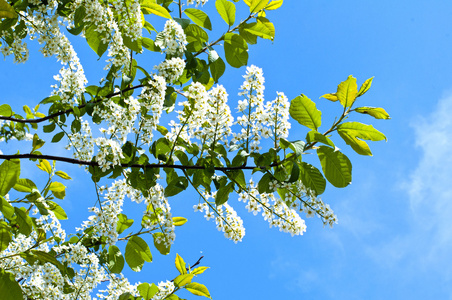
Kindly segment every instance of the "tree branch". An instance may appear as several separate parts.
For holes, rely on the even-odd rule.
[[[16,119],[18,118],[0,116],[0,120],[13,121],[13,122],[22,123],[40,123],[67,113],[73,112],[73,108],[55,113],[42,118],[34,119]],[[92,102],[87,102],[76,107],[80,109],[83,108],[89,103],[96,103],[100,102],[104,99],[108,99],[121,94],[128,91],[143,87],[144,85],[140,84],[140,85],[125,88],[125,89],[118,92],[113,93],[106,96],[105,97]]]
[[[11,159],[44,159],[65,162],[73,164],[89,166],[99,166],[98,162],[94,161],[86,161],[65,157],[50,155],[26,154],[20,154],[8,155],[0,154],[0,159],[10,160]],[[192,166],[168,164],[128,164],[124,163],[119,166],[127,168],[139,168],[143,169],[148,168],[168,168],[185,170],[194,169],[206,169],[206,166],[198,166],[194,165]],[[271,164],[268,166],[248,166],[226,167],[214,167],[215,170],[220,171],[248,170],[252,170],[257,168],[263,170],[269,167],[274,167],[279,165],[285,161],[280,161],[280,162]]]

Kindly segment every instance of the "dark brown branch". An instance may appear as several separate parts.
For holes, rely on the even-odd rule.
[[[92,161],[87,161],[79,160],[71,158],[49,155],[26,154],[22,154],[8,155],[0,154],[0,159],[10,160],[11,159],[44,159],[65,162],[73,164],[91,166],[99,166],[98,162]],[[189,166],[182,165],[164,164],[121,164],[121,167],[142,168],[140,169],[151,168],[168,168],[185,170],[194,169],[205,169],[205,166],[195,166],[197,165]],[[222,171],[247,170],[252,170],[258,168],[264,170],[269,167],[274,167],[280,165],[282,162],[274,163],[268,166],[249,166],[227,167],[214,167],[215,170]]]
[[[13,121],[13,122],[22,123],[40,123],[67,113],[73,112],[73,108],[67,110],[58,112],[47,116],[42,118],[34,119],[16,119],[18,118],[0,116],[0,120]],[[110,94],[101,99],[91,102],[89,102],[78,106],[76,107],[80,109],[83,108],[89,103],[96,103],[100,102],[104,99],[108,99],[121,94],[122,93],[139,88],[143,87],[144,86],[140,84],[140,85],[125,88],[124,90]]]

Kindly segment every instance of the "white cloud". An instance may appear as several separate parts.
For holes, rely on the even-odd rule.
[[[401,220],[409,222],[407,228],[403,230],[396,229],[391,238],[376,248],[369,249],[370,255],[388,267],[397,269],[406,273],[407,277],[415,277],[423,274],[437,274],[444,280],[449,282],[452,278],[452,154],[452,92],[440,100],[433,112],[425,116],[417,116],[413,121],[416,148],[420,154],[418,162],[402,185],[408,196],[408,211],[406,216],[401,216]]]

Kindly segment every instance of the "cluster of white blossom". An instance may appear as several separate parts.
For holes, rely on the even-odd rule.
[[[143,213],[144,218],[142,224],[146,229],[153,230],[159,229],[164,235],[154,235],[155,242],[159,244],[163,242],[166,247],[170,247],[174,243],[176,235],[175,234],[175,227],[172,219],[171,208],[166,197],[164,195],[164,188],[158,183],[150,189],[147,197],[144,199],[148,209]],[[135,193],[135,201],[137,202],[142,201],[136,196],[142,197],[141,195]]]
[[[81,128],[80,132],[69,134],[69,142],[65,149],[69,150],[74,147],[74,158],[85,161],[90,161],[94,153],[94,142],[92,136],[91,128],[88,121],[81,121]]]
[[[246,208],[255,215],[262,211],[262,215],[266,221],[268,221],[271,227],[279,227],[280,231],[291,233],[291,235],[302,235],[306,230],[305,222],[293,208],[288,206],[285,201],[280,198],[275,196],[274,193],[265,193],[259,194],[257,187],[254,182],[250,180],[248,189],[243,191],[239,194],[239,201],[246,203]],[[276,189],[278,185],[272,182],[272,186]]]
[[[90,227],[94,228],[93,232],[94,232],[100,237],[106,237],[106,243],[110,245],[114,245],[118,238],[118,234],[116,230],[117,220],[118,222],[118,216],[122,211],[122,207],[124,202],[124,198],[128,192],[129,188],[125,181],[126,180],[117,180],[109,187],[101,187],[98,192],[102,193],[105,192],[104,199],[100,205],[100,208],[96,207],[91,207],[90,209],[94,214],[89,217],[88,220],[83,222],[82,227],[78,229],[80,231]]]
[[[187,0],[187,5],[195,4],[196,2],[196,6],[199,6],[200,4],[203,5],[207,3],[209,1],[207,0]]]
[[[312,217],[316,214],[323,219],[324,226],[328,224],[331,228],[338,222],[337,217],[332,210],[329,205],[324,203],[321,198],[316,196],[315,193],[308,189],[300,182],[296,182],[294,190],[295,192],[295,196],[300,199],[303,197],[304,201],[299,208],[299,211],[304,211],[307,217]]]
[[[142,23],[140,1],[136,0],[128,1],[113,0],[110,2],[114,11],[115,17],[118,23],[118,26],[122,34],[134,41],[142,37]]]
[[[0,38],[4,38],[8,36],[10,36],[13,40],[10,46],[6,43],[4,43],[0,49],[0,50],[5,57],[10,55],[14,55],[14,62],[17,63],[23,63],[27,61],[29,56],[29,51],[27,45],[27,43],[23,42],[23,40],[19,38],[15,31],[11,34],[7,32],[9,31],[0,31],[0,34],[1,32]],[[16,25],[12,28],[14,28],[20,23],[16,23]]]
[[[77,55],[67,37],[61,32],[60,27],[64,23],[58,20],[58,14],[55,12],[58,5],[57,1],[49,1],[48,6],[40,6],[41,8],[28,14],[24,19],[28,26],[29,33],[32,40],[37,38],[39,43],[42,45],[41,51],[45,57],[56,56],[63,66],[60,70],[58,75],[53,78],[60,83],[52,86],[54,88],[53,95],[59,95],[63,103],[67,103],[74,106],[78,104],[78,100],[84,91],[87,80],[82,66]]]
[[[159,124],[160,119],[163,109],[163,105],[165,100],[166,84],[165,79],[162,77],[154,74],[153,79],[148,80],[148,85],[144,86],[139,97],[138,98],[142,107],[148,112],[144,115],[141,115],[140,125],[139,126],[141,130],[141,134],[140,138],[143,143],[148,144],[152,141],[153,137],[153,132]]]
[[[207,111],[204,117],[208,122],[203,122],[203,128],[196,133],[196,136],[199,140],[206,141],[208,145],[214,142],[221,141],[226,144],[228,143],[228,139],[232,132],[231,127],[233,124],[233,119],[230,108],[227,103],[228,99],[228,95],[225,89],[222,85],[218,85],[212,88],[208,93],[207,104]]]
[[[245,96],[245,100],[239,100],[237,109],[244,115],[238,117],[236,123],[240,125],[242,128],[240,133],[233,133],[232,143],[239,145],[246,141],[249,152],[257,152],[261,149],[260,142],[263,125],[267,119],[267,115],[264,108],[264,80],[262,69],[252,65],[246,68],[245,80],[241,86],[239,96]]]
[[[175,21],[171,19],[166,22],[163,31],[157,34],[156,41],[155,39],[155,44],[163,50],[167,55],[174,56],[178,56],[183,54],[186,49],[186,45],[187,43],[185,34],[180,24]]]
[[[215,210],[211,207],[205,202],[193,206],[195,212],[199,211],[205,213],[204,217],[208,220],[215,219],[218,230],[224,232],[224,236],[229,239],[230,239],[236,243],[242,240],[245,235],[245,229],[243,226],[243,220],[239,217],[234,209],[230,205],[226,203],[222,205],[216,206]],[[206,202],[210,198],[215,198],[216,191],[213,193],[204,193],[204,198]]]
[[[99,137],[94,139],[94,144],[98,147],[98,151],[96,155],[95,154],[95,159],[99,166],[103,172],[113,167],[121,164],[121,158],[124,158],[120,144],[115,140]]]
[[[167,281],[163,282],[163,281],[159,283],[158,286],[159,291],[155,294],[151,300],[160,300],[164,299],[168,296],[175,290],[175,286],[173,282],[171,281]]]
[[[171,131],[165,137],[172,142],[175,142],[177,137],[181,138],[187,142],[190,142],[190,139],[198,134],[198,132],[205,122],[209,104],[208,103],[209,96],[204,86],[200,82],[195,82],[190,85],[185,95],[188,100],[179,103],[183,108],[177,111],[179,123],[177,123],[172,120],[169,125],[170,125]],[[177,147],[176,150],[183,148]]]
[[[106,290],[100,290],[97,296],[101,299],[114,300],[119,299],[121,295],[125,293],[129,293],[135,297],[139,297],[139,292],[138,294],[137,288],[138,284],[133,285],[121,274],[110,274],[109,279],[109,283]]]
[[[110,125],[108,129],[103,129],[100,131],[110,136],[110,138],[116,138],[118,142],[122,144],[127,141],[127,135],[132,131],[134,127],[135,121],[140,110],[140,104],[138,100],[131,96],[124,99],[124,105],[122,106],[116,103],[113,99],[103,102],[103,105],[98,105],[94,107],[94,113],[103,119],[107,121]]]
[[[164,77],[167,82],[172,83],[179,79],[179,78],[183,73],[186,65],[184,60],[178,57],[174,57],[170,59],[167,59],[159,64],[159,65],[154,67],[158,70],[158,75]]]
[[[278,148],[280,138],[287,138],[289,134],[289,130],[291,126],[289,119],[290,114],[289,113],[290,104],[287,98],[284,93],[278,92],[275,100],[266,103],[264,115],[265,119],[264,123],[268,126],[261,128],[261,135],[265,138],[272,137],[275,143],[275,148]]]

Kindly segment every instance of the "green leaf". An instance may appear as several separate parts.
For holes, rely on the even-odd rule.
[[[357,111],[356,112],[364,114],[367,114],[377,119],[390,119],[390,117],[388,113],[382,108],[372,107],[359,107],[353,110]]]
[[[0,210],[5,217],[5,218],[9,220],[13,220],[15,211],[14,208],[4,197],[0,196]]]
[[[55,134],[51,141],[52,143],[56,143],[60,141],[64,136],[64,132],[60,132],[56,134]]]
[[[0,116],[11,117],[13,114],[11,107],[7,104],[3,104],[1,105],[0,106]],[[4,1],[5,0],[0,0],[0,1]],[[0,5],[1,7],[1,3]]]
[[[230,182],[230,183],[225,186],[224,186],[219,189],[218,190],[215,197],[215,202],[217,206],[222,205],[227,202],[228,198],[229,200],[229,194],[234,191],[233,190],[234,183],[232,182]]]
[[[60,271],[64,270],[64,266],[62,265],[60,261],[57,260],[54,254],[43,251],[37,250],[31,250],[31,251],[39,260],[42,264],[49,263],[50,263],[57,267]]]
[[[138,285],[137,289],[140,295],[140,296],[144,298],[144,300],[149,300],[153,298],[155,294],[157,294],[159,290],[157,286],[153,283],[150,286],[150,284],[146,282],[139,285]]]
[[[152,39],[145,37],[143,37],[142,40],[142,46],[151,51],[158,52],[162,51],[161,50],[160,47],[158,47]]]
[[[233,33],[226,33],[224,39],[224,46],[225,56],[227,61],[232,67],[239,68],[248,64],[248,47],[247,43],[240,35]]]
[[[235,22],[235,20],[236,8],[234,4],[226,0],[216,0],[215,5],[218,12],[225,22],[230,26],[232,26]]]
[[[350,134],[346,131],[340,131],[339,134],[347,144],[351,146],[354,151],[361,155],[365,155],[372,156],[371,150],[370,149],[367,143],[363,141],[358,139],[354,136]]]
[[[203,296],[209,298],[211,298],[208,290],[204,285],[197,283],[193,282],[186,285],[185,288],[186,289],[193,294],[199,296]]]
[[[137,272],[141,271],[145,261],[150,263],[152,260],[152,255],[150,251],[149,247],[145,241],[141,238],[137,236],[132,236],[129,240],[126,246],[125,253],[125,259],[130,268],[134,271]]]
[[[118,247],[114,245],[111,245],[108,250],[108,266],[109,270],[113,273],[120,274],[123,269],[125,262],[124,258],[120,251]]]
[[[340,124],[337,128],[339,133],[344,131],[353,136],[357,137],[361,139],[375,141],[387,140],[384,134],[377,130],[371,125],[367,125],[362,123],[356,122],[347,122]]]
[[[97,31],[97,27],[96,25],[92,25],[86,28],[85,29],[85,37],[89,46],[90,46],[100,58],[103,54],[108,48],[108,43],[104,43],[103,40],[103,34]]]
[[[29,236],[32,231],[32,220],[31,218],[25,210],[25,208],[22,208],[14,207],[14,209],[16,216],[16,220],[19,226],[19,232],[27,236]]]
[[[360,88],[359,93],[358,91],[357,97],[359,97],[366,93],[370,88],[374,77],[371,77],[364,82]]]
[[[259,181],[258,185],[258,189],[259,193],[270,193],[274,191],[270,189],[269,184],[273,179],[273,176],[269,173],[267,173],[263,175]]]
[[[2,269],[0,269],[0,294],[2,295],[2,299],[5,300],[12,300],[23,299],[24,297],[21,288],[19,284],[15,279],[14,275]]]
[[[347,80],[344,81],[339,84],[337,90],[336,95],[341,104],[346,108],[351,107],[356,99],[358,91],[357,92],[357,87],[356,78],[355,78],[351,75],[350,75]]]
[[[55,174],[56,175],[63,179],[68,180],[72,180],[72,178],[66,173],[62,171],[56,171]]]
[[[182,274],[184,275],[179,275],[174,279],[174,283],[177,287],[181,287],[185,286],[185,285],[190,283],[194,276],[194,274]]]
[[[266,22],[258,22],[248,23],[248,26],[244,28],[244,31],[248,32],[252,34],[260,37],[266,39],[273,40],[275,35],[275,29],[273,24],[266,19],[264,18],[259,18],[267,20]]]
[[[177,270],[178,270],[180,274],[187,274],[186,268],[186,264],[183,259],[183,258],[176,254],[175,265]]]
[[[47,173],[50,174],[52,173],[52,169],[49,162],[47,160],[43,159],[41,160],[40,160],[38,165],[36,165],[38,168]]]
[[[158,4],[154,3],[153,3],[150,1],[144,1],[141,5],[141,9],[144,14],[154,14],[168,19],[172,19],[172,18],[168,11],[163,7]]]
[[[17,16],[17,14],[12,6],[8,4],[9,3],[4,0],[0,0],[0,19],[3,18],[16,18]]]
[[[327,180],[334,186],[340,188],[348,186],[351,183],[352,175],[351,176],[352,166],[350,160],[342,153],[331,148],[327,146],[321,146],[317,149],[317,153],[324,173]]]
[[[187,222],[187,219],[182,217],[173,217],[172,219],[174,227],[175,226],[181,226]]]
[[[200,26],[209,30],[212,30],[212,27],[210,19],[206,13],[198,9],[188,8],[184,10],[184,13],[196,24]]]
[[[258,12],[266,7],[269,1],[270,0],[251,0],[250,11],[251,13],[255,13]]]
[[[66,186],[59,182],[52,182],[49,187],[55,197],[59,199],[64,199]]]
[[[302,94],[291,101],[290,105],[289,112],[292,118],[299,122],[300,124],[305,126],[311,129],[316,130],[320,127],[321,123],[321,112],[317,109],[315,103],[306,96]]]
[[[319,142],[332,147],[335,148],[335,146],[333,142],[327,137],[317,131],[313,130],[307,133],[306,139],[307,143]]]
[[[191,271],[191,274],[198,275],[204,273],[204,271],[208,269],[210,267],[200,266],[202,267],[198,267]]]
[[[304,186],[312,191],[317,195],[321,195],[325,191],[326,185],[326,181],[320,171],[316,167],[304,162],[299,163],[300,171],[300,178]]]
[[[14,190],[21,192],[30,193],[34,191],[37,191],[37,188],[33,181],[29,180],[31,179],[26,179],[20,178],[13,187]]]
[[[32,152],[42,147],[45,143],[46,142],[39,138],[40,137],[36,134],[34,134],[32,144],[32,149],[31,153]]]
[[[161,232],[157,232],[153,234],[154,241],[154,245],[159,252],[163,255],[166,255],[170,253],[170,246],[167,246],[165,242],[165,235]],[[162,241],[159,243],[157,243],[157,241]]]
[[[130,37],[125,34],[122,34],[123,42],[126,47],[133,51],[140,53],[142,50],[142,40],[141,38],[132,40]]]
[[[56,203],[52,201],[47,201],[47,203],[49,207],[48,209],[52,211],[55,215],[55,217],[59,220],[64,220],[68,219],[66,214],[63,208]]]
[[[7,224],[7,223],[3,221],[1,222],[0,223],[0,251],[4,251],[8,246],[12,239],[11,233],[11,229]]]
[[[265,8],[265,10],[275,10],[282,6],[283,2],[283,0],[274,0],[276,1],[271,1]]]
[[[132,219],[128,219],[126,215],[121,213],[121,214],[118,215],[118,220],[117,222],[116,231],[120,234],[130,227],[131,227],[134,222],[134,220]]]
[[[0,166],[0,196],[5,196],[14,185],[15,185],[19,178],[20,172],[20,160],[18,159],[12,159],[10,160],[5,160]]]
[[[336,94],[337,93],[328,93],[330,94],[326,94],[320,97],[321,98],[323,97],[324,98],[331,101],[335,102],[339,100]]]
[[[214,80],[216,84],[220,78],[224,73],[226,68],[226,66],[223,60],[219,57],[218,59],[214,61],[209,64],[212,77]]]

